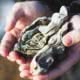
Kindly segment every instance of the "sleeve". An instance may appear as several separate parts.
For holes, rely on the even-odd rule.
[[[37,0],[39,1],[43,4],[45,4],[50,8],[53,13],[56,12],[58,12],[62,4],[60,0]]]
[[[72,2],[69,6],[69,11],[70,15],[73,15],[80,14],[80,0],[76,0],[72,1]]]
[[[67,6],[68,10],[70,15],[74,15],[80,13],[80,0],[38,0],[45,4],[47,4],[52,11],[55,12],[59,11],[60,7],[63,5]]]

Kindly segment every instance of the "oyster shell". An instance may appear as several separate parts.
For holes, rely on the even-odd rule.
[[[25,28],[22,32],[17,44],[15,45],[14,50],[23,54],[29,55],[32,56],[36,54],[39,50],[43,48],[46,43],[46,41],[42,40],[44,37],[44,35],[38,30],[39,26],[43,26],[43,25],[47,26],[50,21],[50,19],[46,17],[42,17],[37,19],[30,25],[25,27]]]
[[[21,35],[17,43],[14,48],[14,50],[26,56],[32,56],[33,58],[31,64],[31,70],[32,74],[33,74],[36,75],[34,74],[44,73],[48,72],[51,68],[52,65],[58,62],[63,59],[64,55],[65,47],[62,42],[62,38],[64,34],[65,34],[68,29],[68,27],[63,26],[62,28],[62,24],[63,24],[65,20],[68,15],[68,13],[66,7],[62,6],[59,12],[57,13],[55,13],[51,16],[53,17],[41,17],[35,20],[32,24],[28,26],[23,30]]]

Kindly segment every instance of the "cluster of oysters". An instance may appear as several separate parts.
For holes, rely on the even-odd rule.
[[[31,57],[32,59],[31,65],[30,66],[32,74],[34,75],[42,73],[45,73],[51,70],[53,65],[53,67],[64,58],[65,54],[64,55],[65,47],[62,42],[62,38],[65,33],[67,32],[68,28],[69,27],[62,26],[68,15],[68,14],[67,10],[65,6],[63,6],[59,9],[61,10],[57,13],[55,13],[51,16],[53,17],[42,17],[38,18],[34,21],[30,25],[25,27],[25,28],[22,32],[20,37],[14,48],[15,51],[19,52],[19,54],[21,54],[27,58]]]

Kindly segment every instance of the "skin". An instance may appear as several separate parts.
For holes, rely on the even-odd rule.
[[[20,33],[25,26],[28,25],[34,20],[38,17],[39,17],[46,15],[47,16],[52,13],[50,11],[47,6],[45,6],[41,5],[38,1],[26,1],[28,2],[17,3],[14,5],[11,12],[7,18],[5,32],[6,32],[2,40],[1,45],[0,52],[1,50],[0,54],[1,52],[2,56],[6,57],[10,51],[12,47],[15,43],[18,38]],[[47,11],[50,12],[50,13],[47,13]],[[7,38],[9,35],[9,39]]]
[[[5,30],[5,34],[2,40],[0,48],[0,52],[1,56],[2,56],[10,60],[10,61],[17,62],[19,65],[20,77],[24,78],[28,77],[27,78],[34,80],[45,80],[54,79],[60,76],[66,72],[68,70],[75,64],[79,61],[80,57],[80,42],[79,44],[80,40],[79,38],[80,36],[80,30],[79,32],[80,24],[80,16],[76,15],[75,15],[71,18],[70,22],[73,23],[73,27],[74,29],[65,35],[62,40],[63,40],[63,44],[67,47],[69,47],[68,51],[65,53],[68,54],[68,57],[54,69],[50,72],[44,75],[32,75],[30,72],[30,60],[27,60],[22,57],[18,55],[19,54],[13,51],[11,51],[12,46],[13,47],[17,40],[21,31],[25,26],[26,25],[30,24],[33,20],[40,16],[49,15],[51,14],[46,12],[50,12],[48,8],[47,7],[42,5],[37,1],[30,1],[32,2],[28,2],[16,3],[13,8],[11,13],[8,17],[8,18]],[[64,26],[68,26],[69,21],[63,25]]]

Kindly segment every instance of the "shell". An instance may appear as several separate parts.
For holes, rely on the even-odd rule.
[[[42,73],[45,73],[51,70],[51,67],[54,63],[54,66],[64,58],[65,54],[64,55],[65,47],[62,42],[62,38],[65,32],[66,33],[68,29],[69,28],[61,25],[63,24],[65,20],[68,15],[66,7],[62,6],[60,10],[60,12],[56,13],[53,14],[52,17],[41,17],[37,19],[34,21],[33,22],[31,25],[25,27],[21,34],[20,38],[19,39],[14,48],[14,50],[26,56],[30,56],[34,57],[32,58],[31,67],[30,66],[32,74],[34,75]]]
[[[43,40],[44,36],[38,29],[39,26],[43,26],[43,25],[47,26],[50,21],[51,20],[46,17],[42,17],[40,18],[39,18],[36,20],[30,25],[25,27],[25,28],[22,32],[20,37],[18,41],[15,45],[14,50],[23,54],[34,56],[39,50],[43,48],[46,43],[46,40]]]

